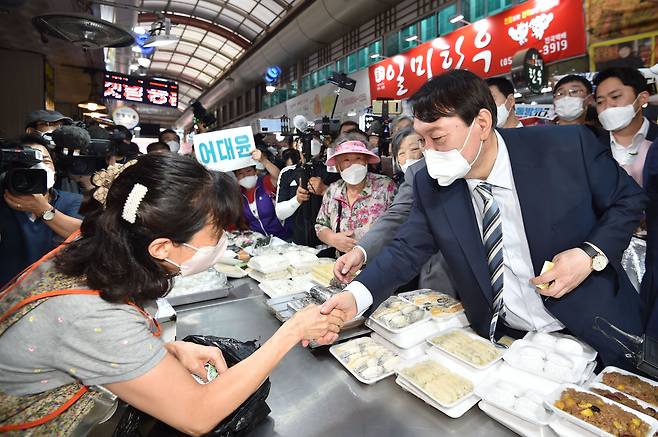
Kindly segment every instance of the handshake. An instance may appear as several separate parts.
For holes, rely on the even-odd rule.
[[[315,305],[310,305],[298,312],[290,319],[284,323],[283,327],[287,326],[292,330],[305,348],[312,340],[319,345],[328,345],[333,343],[338,339],[339,333],[345,323],[351,320],[356,316],[357,308],[354,296],[348,292],[344,292],[334,296],[321,306]]]
[[[357,313],[357,303],[351,292],[342,292],[332,297],[321,306],[311,305],[298,312],[288,322],[296,332],[305,348],[312,340],[319,345],[326,345],[334,343],[338,338],[339,333],[345,323],[353,319]],[[334,266],[334,276],[343,283],[349,283],[365,261],[361,250],[353,249],[339,258]]]

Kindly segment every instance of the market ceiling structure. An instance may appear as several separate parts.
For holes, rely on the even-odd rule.
[[[171,19],[172,27],[171,34],[180,39],[177,43],[156,49],[147,72],[148,76],[161,77],[178,81],[180,90],[179,109],[184,110],[205,91],[254,44],[261,39],[303,0],[140,0],[135,6],[143,11],[155,11],[167,18]],[[148,30],[153,22],[160,18],[153,12],[142,12],[137,17],[138,25]]]

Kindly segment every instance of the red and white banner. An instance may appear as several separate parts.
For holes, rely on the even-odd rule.
[[[483,77],[500,75],[511,72],[512,56],[521,49],[534,48],[540,51],[546,63],[586,54],[586,39],[584,23],[583,4],[582,0],[535,0],[530,1],[427,42],[399,55],[384,60],[369,67],[371,98],[403,99],[409,97],[432,77],[452,69],[467,69]]]

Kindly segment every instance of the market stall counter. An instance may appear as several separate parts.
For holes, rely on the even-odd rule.
[[[253,432],[253,436],[377,436],[422,436],[433,435],[486,436],[490,437],[516,435],[514,433],[490,418],[477,408],[473,408],[459,419],[452,419],[429,406],[415,396],[402,390],[391,376],[373,385],[362,384],[349,374],[327,350],[312,351],[298,347],[290,352],[271,375],[272,386],[268,401],[272,411],[268,419]],[[193,334],[233,337],[242,340],[267,340],[281,324],[266,308],[266,300],[254,282],[245,278],[234,283],[233,292],[223,299],[178,307],[177,338]]]

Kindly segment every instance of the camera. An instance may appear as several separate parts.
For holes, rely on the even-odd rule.
[[[41,169],[32,169],[31,167],[43,161],[41,151],[29,148],[22,149],[0,149],[0,192],[4,192],[5,188],[15,195],[36,194],[43,194],[47,192],[47,174],[45,170]]]
[[[64,126],[52,132],[52,137],[55,144],[54,149],[58,170],[70,175],[80,176],[91,175],[106,166],[106,157],[116,149],[120,147],[116,142],[121,140],[119,130],[113,132],[112,138],[106,132],[101,130],[105,138],[92,138],[86,127],[82,122],[71,126]]]

